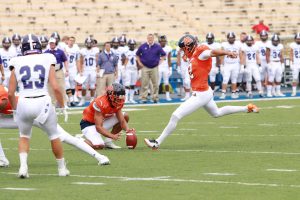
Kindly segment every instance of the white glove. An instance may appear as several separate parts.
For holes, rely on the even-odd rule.
[[[222,65],[220,65],[220,72],[223,76],[224,72],[224,66]]]
[[[240,65],[240,73],[244,73],[245,71],[245,65]]]
[[[281,63],[281,68],[283,73],[285,70],[285,64],[283,63]]]

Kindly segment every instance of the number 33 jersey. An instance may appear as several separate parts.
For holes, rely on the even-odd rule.
[[[56,59],[53,54],[45,53],[47,54],[35,54],[11,58],[9,65],[10,66],[14,67],[14,71],[19,88],[19,97],[28,97],[35,96],[48,95],[48,89],[47,85],[48,83],[49,73],[51,65],[56,64]]]

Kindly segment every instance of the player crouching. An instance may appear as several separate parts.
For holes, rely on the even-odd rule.
[[[125,113],[121,112],[125,101],[125,87],[118,83],[114,83],[106,89],[106,94],[102,96],[98,96],[95,100],[92,101],[88,107],[84,109],[83,113],[83,117],[80,123],[81,128],[82,132],[86,139],[85,142],[95,149],[99,149],[106,148],[115,149],[122,148],[111,142],[119,139],[121,135],[121,130],[125,130],[127,132],[131,131],[128,126],[129,116]],[[101,136],[102,135],[106,138],[103,140]],[[111,132],[108,130],[112,129]]]

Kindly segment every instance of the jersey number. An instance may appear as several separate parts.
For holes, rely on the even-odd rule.
[[[73,63],[73,61],[75,57],[72,55],[69,57],[69,62],[72,63]]]
[[[33,81],[29,81],[29,80],[31,77],[31,71],[29,66],[24,66],[20,68],[20,75],[22,75],[21,80],[23,84],[25,90],[26,89],[33,89]],[[34,69],[34,72],[38,72],[39,74],[39,81],[34,81],[34,84],[37,89],[40,89],[44,87],[45,75],[45,68],[41,65],[35,65],[33,69]]]
[[[261,49],[261,55],[264,56],[266,55],[266,53],[265,49]]]
[[[278,53],[275,51],[273,51],[273,56],[272,54],[273,58],[281,57],[280,56],[280,52]]]
[[[299,51],[294,51],[295,58],[298,58],[296,59],[300,58]]]
[[[250,53],[247,54],[248,60],[253,60],[251,59],[255,60],[255,53],[252,54]]]
[[[133,66],[135,64],[135,60],[133,56],[130,60],[130,62]]]
[[[6,68],[8,67],[8,63],[7,65],[8,61],[7,59],[3,59],[2,61],[3,63],[3,67]]]
[[[94,58],[87,58],[89,59],[85,58],[85,66],[93,66]]]

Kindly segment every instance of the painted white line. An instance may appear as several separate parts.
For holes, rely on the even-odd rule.
[[[265,123],[261,124],[256,124],[259,126],[269,126],[267,127],[279,126],[277,124]]]
[[[184,131],[195,131],[199,129],[187,128],[182,128],[177,130]]]
[[[265,171],[269,171],[282,172],[295,172],[299,170],[291,169],[268,169]]]
[[[127,177],[119,176],[121,177],[115,176],[104,176],[84,175],[70,175],[71,177],[90,178],[101,178],[112,179],[116,179],[120,181],[150,181],[171,182],[177,182],[188,183],[192,183],[221,184],[241,185],[244,186],[252,186],[273,187],[283,187],[300,188],[300,185],[287,185],[275,183],[259,183],[243,182],[237,181],[239,182],[229,181],[208,180],[187,179],[172,178],[168,176],[164,177]],[[29,174],[32,176],[57,176],[57,174]],[[15,175],[17,173],[6,172],[2,172],[2,174],[11,174]]]
[[[240,127],[235,126],[221,126],[218,128],[225,129],[236,129]]]
[[[150,130],[140,130],[137,132],[148,133],[155,133],[160,132],[158,131],[152,130],[154,131]]]
[[[213,153],[233,153],[250,154],[266,154],[283,155],[300,155],[300,152],[275,152],[253,151],[238,151],[220,150],[210,150],[192,149],[191,150],[185,149],[161,149],[158,151],[181,152],[196,152]]]
[[[202,173],[205,175],[219,176],[233,176],[237,174],[232,173]]]
[[[29,191],[38,190],[35,188],[13,188],[7,187],[9,188],[2,188],[0,189],[7,190],[21,191]]]
[[[71,184],[82,185],[105,185],[105,183],[95,182],[74,182]]]
[[[289,109],[294,108],[294,106],[286,105],[279,105],[281,106],[276,106],[276,108],[280,108]]]

